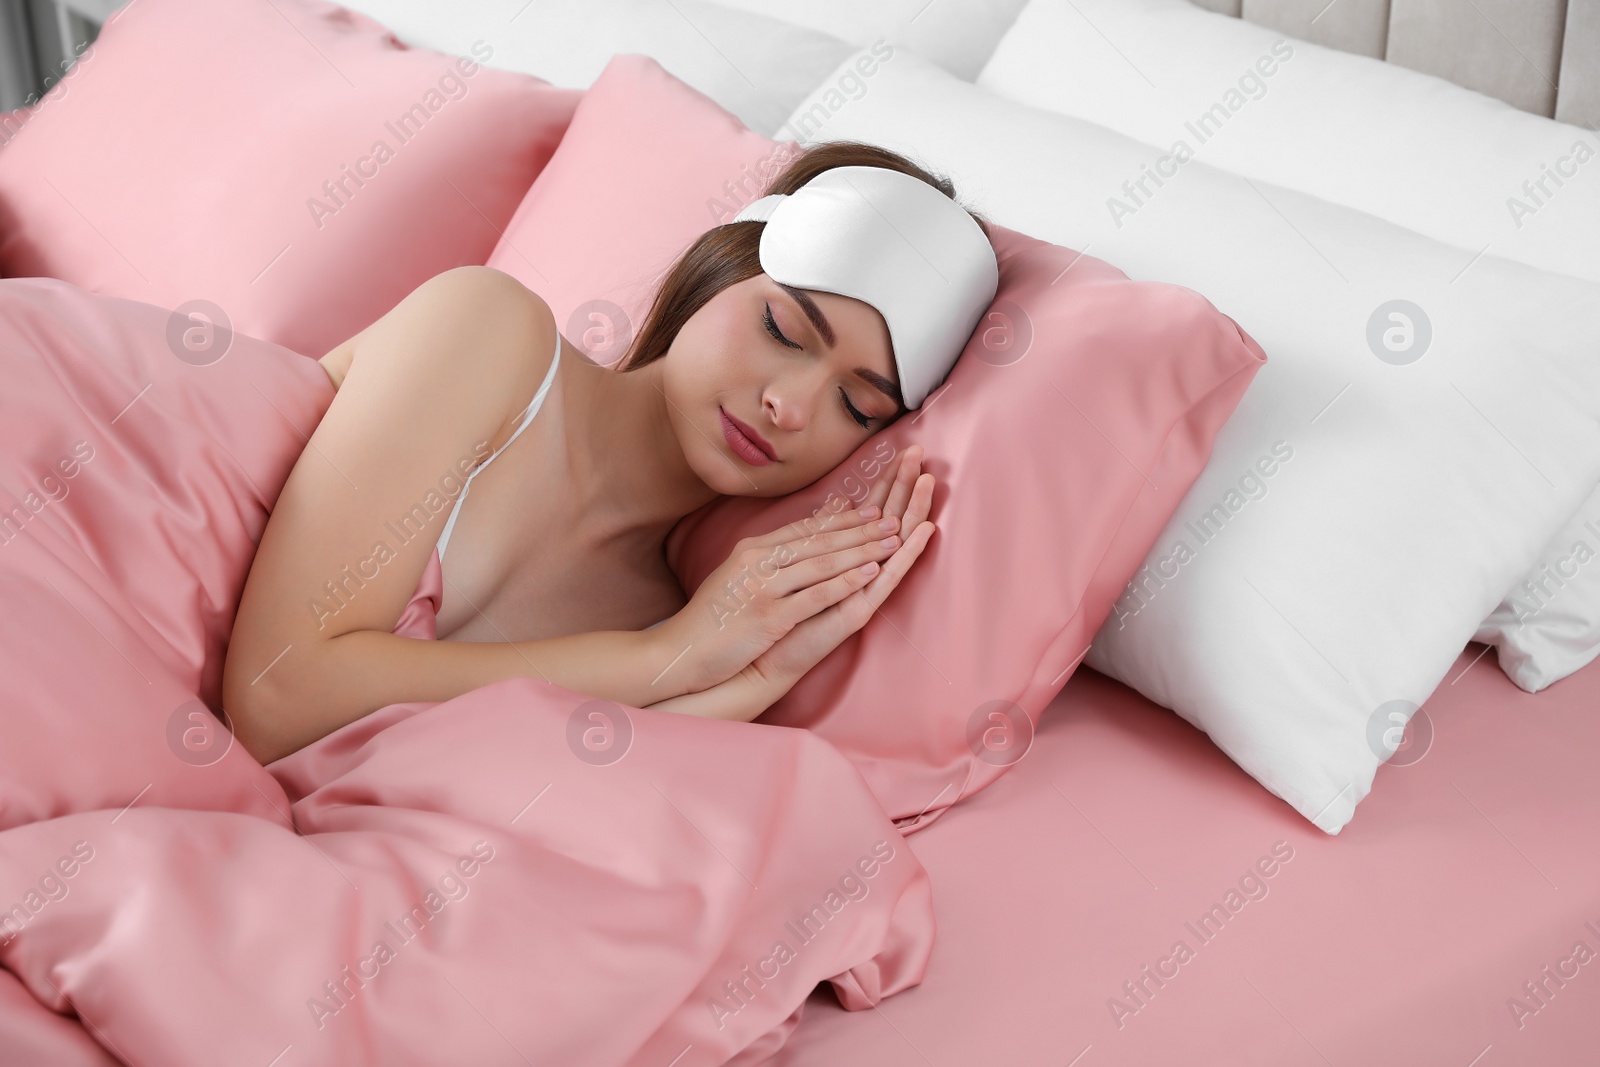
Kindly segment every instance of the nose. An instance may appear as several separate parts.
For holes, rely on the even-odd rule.
[[[763,404],[776,427],[791,432],[799,432],[807,426],[811,413],[819,402],[825,380],[809,374],[792,374],[774,380],[765,390]]]

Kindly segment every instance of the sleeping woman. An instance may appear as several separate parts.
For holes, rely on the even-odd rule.
[[[621,704],[741,721],[754,719],[867,620],[904,577],[932,536],[933,475],[921,472],[921,448],[909,445],[860,505],[747,539],[688,597],[665,559],[666,535],[683,516],[724,495],[780,497],[817,482],[942,382],[994,294],[998,272],[986,225],[955,201],[953,187],[900,155],[869,145],[834,141],[798,154],[762,197],[694,242],[667,273],[618,372],[595,363],[560,334],[546,302],[510,276],[487,267],[456,267],[425,282],[376,322],[320,359],[337,392],[286,481],[257,548],[226,653],[223,702],[238,740],[262,764],[279,759],[390,703],[447,700],[498,680],[526,675]],[[435,642],[392,632],[436,551],[443,584]],[[362,580],[331,607],[324,588],[360,560]],[[434,514],[420,503],[442,485],[457,489],[452,509]]]

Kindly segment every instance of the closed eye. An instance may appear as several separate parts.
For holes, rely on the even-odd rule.
[[[781,343],[791,348],[801,348],[802,345],[786,337],[779,329],[771,312],[770,304],[765,304],[763,319],[765,327],[770,334]]]
[[[802,348],[802,345],[786,337],[778,327],[771,311],[770,304],[764,304],[763,323],[768,333],[781,344],[793,348]],[[839,391],[843,407],[849,417],[864,428],[869,426],[874,418],[861,412],[852,404],[846,391],[841,387]]]

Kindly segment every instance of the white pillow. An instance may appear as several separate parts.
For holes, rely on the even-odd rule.
[[[1600,281],[1600,135],[1522,111],[1503,102],[1403,67],[1293,39],[1259,25],[1203,10],[1185,0],[1030,0],[981,73],[978,84],[1012,100],[1092,121],[1153,145],[1186,140],[1198,160],[1354,207],[1473,252],[1483,250],[1545,269]],[[1591,636],[1600,632],[1600,578],[1576,582],[1564,589],[1559,609],[1528,618],[1518,590],[1547,581],[1541,565],[1519,580],[1479,632],[1499,647],[1500,665],[1517,684],[1534,692],[1594,659]],[[1573,535],[1565,531],[1544,553],[1552,562],[1570,555]],[[1600,487],[1595,487],[1584,513],[1600,509]],[[1199,117],[1220,104],[1214,123],[1201,128]]]
[[[1494,98],[1394,64],[1311,44],[1253,23],[1204,10],[1185,0],[1029,0],[981,72],[976,83],[1006,98],[1088,120],[1164,148],[1183,138],[1202,162],[1354,207],[1445,242],[1600,282],[1600,137],[1585,129],[1524,112]],[[1222,109],[1205,128],[1198,119],[1219,104]]]
[[[651,56],[669,72],[722,105],[751,129],[771,136],[798,101],[855,50],[856,44],[784,21],[697,0],[476,0],[471,3],[441,3],[436,0],[344,0],[344,5],[379,21],[406,44],[458,55],[472,55],[487,66],[531,74],[564,88],[588,88],[615,53],[638,53]],[[493,50],[487,59],[472,50],[478,40]]]
[[[1474,256],[1345,207],[1185,161],[1086,122],[1003,101],[904,52],[879,66],[869,93],[832,112],[815,138],[867,139],[910,154],[950,176],[965,203],[1002,224],[1104,259],[1133,275],[1197,289],[1262,344],[1269,359],[1213,445],[1213,456],[1146,558],[1147,601],[1134,616],[1133,583],[1086,660],[1203,728],[1238,764],[1329,834],[1341,830],[1399,739],[1395,730],[1436,687],[1484,618],[1600,479],[1600,286],[1489,256]],[[1385,317],[1395,299],[1426,308],[1428,343],[1413,311],[1413,363],[1383,345],[1403,342],[1403,323]],[[1153,193],[1117,225],[1105,208],[1107,198],[1142,177]],[[1192,546],[1183,563],[1164,562],[1181,540]],[[1209,514],[1220,527],[1202,544],[1196,534]]]
[[[722,4],[807,26],[864,47],[881,38],[896,47],[902,45],[965,80],[972,81],[1016,17],[1026,0],[720,0]]]
[[[1495,645],[1502,670],[1522,689],[1534,693],[1586,666],[1600,655],[1600,549],[1600,492],[1590,498],[1551,542],[1541,559],[1479,628],[1474,639]]]

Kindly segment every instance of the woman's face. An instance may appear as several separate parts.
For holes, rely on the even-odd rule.
[[[830,293],[782,286],[763,273],[723,289],[686,322],[674,339],[665,362],[663,380],[674,428],[689,464],[709,487],[725,495],[773,497],[810,485],[840,464],[861,444],[895,419],[901,405],[888,328],[879,311],[861,300]],[[763,439],[773,455],[752,448],[728,417]]]

